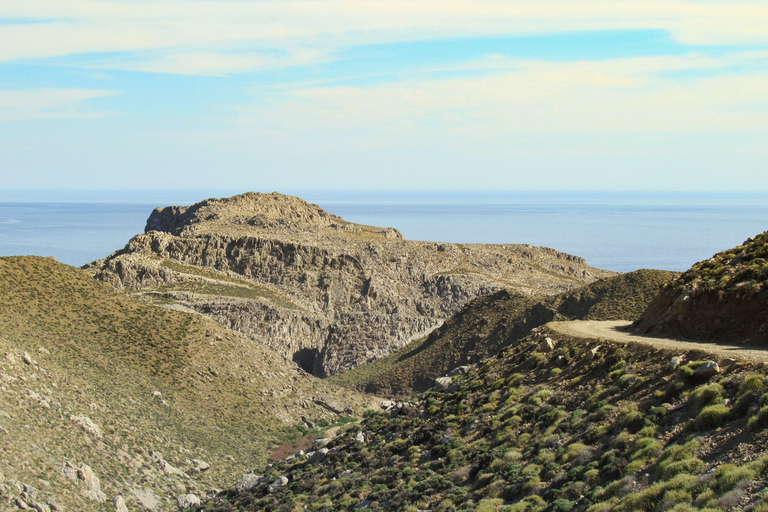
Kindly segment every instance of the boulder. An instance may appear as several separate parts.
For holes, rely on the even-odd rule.
[[[319,463],[325,459],[330,450],[326,448],[321,448],[313,453],[308,459],[309,463]]]
[[[716,362],[712,361],[708,361],[703,365],[698,367],[694,372],[694,376],[700,378],[707,379],[720,373],[720,367]]]
[[[283,487],[288,484],[289,480],[286,476],[280,476],[271,483],[268,488],[268,493],[274,493]]]
[[[439,377],[435,379],[435,388],[439,390],[446,390],[450,387],[453,382],[451,378],[449,377]]]
[[[115,508],[115,512],[129,512],[124,499],[122,496],[116,496],[113,501],[113,505]]]
[[[262,475],[258,475],[253,473],[245,473],[241,478],[236,485],[236,489],[238,492],[249,491],[254,487],[259,484],[263,477]]]
[[[200,499],[196,495],[192,494],[185,494],[177,497],[177,505],[180,510],[184,510],[201,504]]]
[[[675,370],[685,361],[685,356],[683,355],[678,355],[680,356],[675,356],[670,359],[669,366],[670,370],[674,371]]]
[[[552,352],[555,348],[555,342],[549,337],[545,337],[543,341],[542,341],[540,345],[540,349],[545,352]]]
[[[366,438],[364,433],[359,431],[355,437],[355,444],[359,444],[357,445],[363,444],[366,442]]]

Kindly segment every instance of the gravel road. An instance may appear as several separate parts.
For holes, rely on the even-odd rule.
[[[701,342],[645,336],[628,332],[624,329],[632,323],[627,321],[588,321],[550,322],[547,326],[563,335],[580,338],[621,342],[636,342],[660,348],[683,351],[694,350],[701,350],[722,358],[750,360],[756,362],[768,362],[768,349],[743,345],[731,345],[708,342]]]

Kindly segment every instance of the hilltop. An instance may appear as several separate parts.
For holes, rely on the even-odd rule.
[[[435,378],[443,376],[455,368],[476,363],[524,337],[533,329],[555,320],[591,319],[600,320],[637,319],[665,283],[679,275],[673,272],[649,270],[641,270],[606,278],[573,290],[540,299],[503,290],[486,297],[476,298],[439,328],[423,338],[412,342],[393,354],[372,363],[332,377],[331,381],[357,390],[388,396],[408,396],[414,391],[423,391],[433,386]]]
[[[310,376],[271,351],[202,316],[170,310],[140,301],[92,278],[88,273],[42,257],[0,258],[0,464],[0,509],[18,499],[59,510],[105,510],[103,503],[120,497],[132,511],[142,507],[159,511],[176,510],[177,496],[191,493],[201,497],[240,476],[243,467],[265,460],[280,445],[283,431],[298,424],[329,425],[351,415],[358,415],[371,401],[367,398],[336,387]]]
[[[741,343],[768,347],[768,231],[746,241],[741,245],[714,255],[711,259],[697,263],[676,280],[668,284],[633,326],[633,331],[675,337]]]
[[[299,198],[278,194],[248,193],[224,199],[210,199],[188,207],[157,208],[150,216],[144,234],[136,235],[123,249],[86,267],[97,279],[157,301],[200,312],[266,346],[318,376],[333,375],[380,358],[433,330],[474,298],[505,289],[521,294],[541,296],[565,291],[613,274],[589,267],[583,259],[546,248],[517,245],[455,244],[404,240],[398,230],[352,224]]]

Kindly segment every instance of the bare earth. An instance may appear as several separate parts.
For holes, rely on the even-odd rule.
[[[694,350],[701,350],[722,358],[750,360],[756,362],[768,362],[768,349],[754,347],[689,341],[656,337],[649,337],[627,332],[623,330],[632,323],[624,320],[613,321],[586,321],[550,322],[547,326],[560,334],[580,338],[621,342],[636,342],[660,348],[683,351]]]

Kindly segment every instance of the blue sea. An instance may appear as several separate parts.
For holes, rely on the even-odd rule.
[[[608,270],[625,271],[648,268],[682,271],[700,261],[768,229],[768,193],[639,193],[529,192],[509,193],[331,192],[295,191],[290,193],[300,196],[352,222],[398,228],[407,239],[469,243],[521,243],[550,247],[585,258],[590,265]],[[104,257],[123,247],[133,235],[142,232],[147,218],[155,206],[187,205],[208,197],[220,197],[233,194],[160,192],[136,194],[58,195],[39,197],[29,193],[19,197],[0,196],[0,256],[33,254],[54,257],[61,262],[76,266]]]

